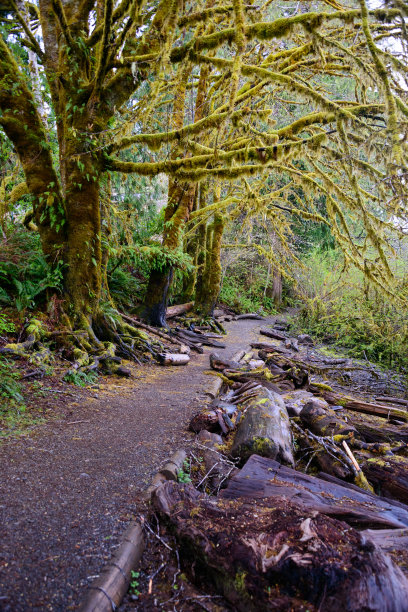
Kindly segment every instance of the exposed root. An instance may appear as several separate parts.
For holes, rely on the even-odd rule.
[[[72,322],[65,313],[61,318],[65,328],[55,331],[49,331],[42,322],[34,318],[30,320],[24,331],[25,339],[21,342],[7,345],[0,350],[1,354],[16,358],[23,358],[34,365],[42,372],[53,357],[51,349],[56,349],[72,363],[66,375],[81,371],[86,373],[93,371],[101,371],[105,373],[130,376],[130,371],[121,364],[123,358],[140,364],[152,358],[158,359],[160,355],[168,349],[162,341],[152,337],[142,329],[128,323],[117,313],[116,318],[109,317],[100,312],[96,318],[91,322],[82,314],[78,319],[78,329],[74,329]],[[172,340],[161,333],[160,337],[168,342]],[[181,346],[181,342],[177,340],[171,343]]]

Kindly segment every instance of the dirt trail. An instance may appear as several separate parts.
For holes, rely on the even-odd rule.
[[[78,403],[72,403],[72,414],[63,421],[52,422],[40,427],[29,437],[3,446],[0,450],[1,471],[0,478],[0,610],[5,612],[58,611],[74,610],[88,583],[101,569],[137,509],[139,494],[149,483],[158,466],[176,449],[188,443],[192,436],[185,430],[192,414],[206,401],[208,358],[211,348],[202,355],[194,356],[186,368],[152,366],[133,369],[134,378],[128,381],[117,379],[101,383],[96,391],[97,397]],[[257,337],[260,325],[271,323],[273,319],[263,321],[243,320],[229,324],[227,348],[222,352],[228,357]]]

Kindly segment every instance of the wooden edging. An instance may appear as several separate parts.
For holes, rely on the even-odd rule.
[[[144,549],[144,540],[143,531],[139,523],[133,523],[126,531],[123,536],[121,544],[112,559],[102,571],[99,577],[92,582],[84,599],[79,608],[79,612],[112,612],[121,602],[123,597],[127,591],[131,580],[131,572],[136,567],[140,560]]]

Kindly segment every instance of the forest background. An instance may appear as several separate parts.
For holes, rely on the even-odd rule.
[[[124,319],[123,313],[141,316],[152,325],[165,325],[166,304],[194,300],[197,317],[212,317],[217,300],[238,311],[273,312],[283,306],[297,306],[297,324],[323,340],[345,345],[355,356],[405,370],[408,362],[407,340],[406,155],[407,119],[406,5],[398,1],[373,9],[363,1],[270,2],[173,2],[41,0],[37,3],[2,0],[0,7],[0,226],[0,335],[7,348],[0,362],[3,396],[20,402],[19,387],[12,375],[12,358],[19,356],[51,369],[54,352],[78,365],[86,379],[100,355],[144,358],[158,350],[152,339]]]

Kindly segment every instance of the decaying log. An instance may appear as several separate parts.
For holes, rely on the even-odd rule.
[[[125,533],[122,542],[112,560],[103,570],[98,578],[91,583],[86,597],[84,601],[79,607],[80,612],[110,612],[120,604],[122,599],[128,588],[131,580],[131,572],[136,566],[140,560],[144,547],[144,540],[142,528],[139,524],[133,524]]]
[[[286,340],[286,336],[283,334],[273,329],[265,328],[261,328],[259,331],[260,334],[272,338],[283,341]]]
[[[173,454],[168,463],[161,469],[159,473],[163,475],[168,480],[172,480],[177,481],[179,472],[183,470],[183,464],[187,457],[185,450],[180,449]]]
[[[326,390],[312,384],[310,386],[310,390],[319,394],[330,404],[337,405],[341,405],[350,410],[374,415],[388,419],[394,419],[408,421],[408,413],[407,411],[387,406],[370,403],[363,400],[356,399],[333,391]]]
[[[217,397],[222,387],[223,383],[223,381],[221,377],[217,375],[213,376],[212,375],[212,380],[207,389],[206,394],[213,398]]]
[[[371,541],[384,552],[389,554],[391,558],[395,561],[407,577],[408,575],[408,529],[388,529],[380,530],[368,529],[360,532],[361,536]]]
[[[277,611],[376,612],[405,612],[408,594],[408,583],[401,571],[391,560],[359,533],[342,522],[324,515],[318,511],[308,510],[294,501],[279,497],[267,500],[211,500],[198,494],[193,487],[167,482],[154,493],[154,507],[166,520],[179,542],[183,568],[195,581],[213,586],[226,597],[233,609],[240,612]]]
[[[261,386],[254,397],[250,397],[245,404],[245,412],[239,423],[230,454],[244,462],[252,453],[280,460],[293,465],[292,440],[289,419],[286,408],[281,396]]]
[[[244,349],[238,351],[232,356],[231,361],[235,362],[240,363],[244,356],[245,356],[246,352]]]
[[[298,336],[297,339],[299,343],[308,345],[313,346],[314,344],[314,342],[310,335],[306,334],[302,334]]]
[[[159,472],[159,473],[155,474],[150,485],[149,486],[146,490],[142,492],[142,496],[141,496],[144,501],[150,501],[152,495],[155,490],[164,483],[167,479],[164,475]]]
[[[251,369],[256,369],[265,367],[265,361],[258,359],[252,359],[248,361],[248,367]]]
[[[369,443],[380,442],[396,442],[398,441],[408,443],[408,425],[395,425],[386,421],[382,418],[375,416],[361,413],[345,411],[341,413],[346,415],[349,421],[353,423],[360,435]]]
[[[303,389],[296,389],[288,392],[283,395],[283,399],[285,403],[286,408],[288,412],[289,416],[298,416],[303,408],[305,404],[315,397],[313,394]]]
[[[303,424],[307,427],[314,433],[321,436],[330,436],[340,434],[356,433],[355,427],[342,419],[332,410],[328,406],[326,401],[319,398],[315,398],[306,403],[300,413],[300,417]]]
[[[205,471],[204,477],[200,480],[200,485],[209,485],[212,493],[218,492],[223,485],[226,486],[227,478],[237,469],[234,464],[227,460],[224,455],[220,452],[219,448],[223,443],[223,439],[217,434],[203,430],[197,435],[196,445],[197,449],[196,454],[203,459]]]
[[[214,352],[210,354],[209,359],[211,368],[217,371],[223,371],[226,369],[237,370],[241,370],[246,371],[247,369],[246,367],[242,367],[241,364],[235,361],[226,359],[225,357],[221,356],[217,353]]]
[[[203,333],[199,333],[193,332],[189,330],[180,328],[177,327],[175,330],[178,336],[182,338],[183,340],[188,341],[195,343],[199,343],[206,346],[210,346],[218,348],[226,348],[226,345],[211,337]]]
[[[189,355],[181,353],[164,353],[159,355],[158,356],[158,360],[161,365],[176,365],[174,366],[182,365],[186,365],[190,360]]]
[[[134,326],[142,329],[151,333],[172,344],[181,346],[182,342],[178,339],[174,338],[169,334],[167,334],[155,327],[146,324],[133,317],[120,312],[121,317],[126,321],[130,322]]]
[[[226,489],[219,494],[225,499],[237,499],[241,497],[249,497],[255,499],[267,497],[285,496],[301,505],[308,511],[312,509],[345,521],[353,525],[383,528],[399,528],[408,527],[408,507],[388,499],[378,497],[361,489],[355,490],[296,471],[268,458],[252,455],[237,475],[230,480]]]
[[[178,305],[174,305],[167,308],[166,313],[166,319],[175,318],[173,317],[179,316],[188,312],[193,309],[194,303],[195,302],[189,302],[184,304]]]
[[[387,396],[381,396],[375,398],[377,402],[396,404],[400,404],[400,405],[408,407],[408,400],[402,399],[403,398],[398,398]]]
[[[235,319],[238,320],[246,319],[259,320],[263,320],[264,318],[263,316],[256,313],[248,313],[246,314],[241,314],[236,316]]]
[[[369,480],[384,497],[395,499],[405,504],[408,504],[408,458],[396,455],[388,456],[373,457],[366,460],[362,466],[364,472]]]
[[[298,343],[296,339],[292,338],[287,338],[285,341],[285,348],[289,350],[299,351]]]
[[[308,429],[302,430],[294,419],[291,424],[297,433],[296,441],[305,452],[302,458],[306,461],[305,473],[308,467],[313,460],[317,461],[321,469],[329,474],[337,477],[341,479],[345,479],[353,475],[356,471],[346,453],[337,446],[332,437],[324,437],[316,435]]]
[[[266,353],[271,352],[282,352],[286,353],[287,351],[279,346],[274,344],[269,343],[257,342],[251,342],[251,347],[255,349],[262,350]]]
[[[216,411],[210,409],[206,409],[199,412],[193,416],[190,422],[189,427],[190,430],[198,434],[201,430],[206,430],[214,432],[218,432],[220,429],[219,417]]]

